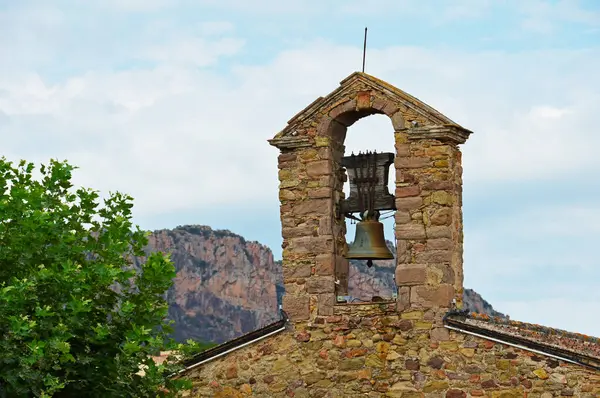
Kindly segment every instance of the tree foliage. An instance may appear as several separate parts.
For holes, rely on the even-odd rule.
[[[184,380],[172,380],[167,376],[178,368],[171,360],[158,367],[150,357],[161,350],[174,348],[184,352],[194,352],[199,348],[193,344],[174,346],[174,342],[166,336],[172,331],[166,317],[168,308],[164,295],[175,276],[175,269],[168,257],[160,253],[152,253],[138,270],[131,265],[131,256],[144,256],[143,248],[147,243],[147,234],[131,223],[132,197],[112,192],[101,207],[98,192],[84,188],[74,189],[71,180],[73,168],[67,163],[53,160],[39,168],[40,178],[34,179],[35,165],[22,161],[16,165],[1,157],[0,162],[0,396],[15,397],[144,397],[171,396],[177,391],[190,385]],[[140,365],[144,367],[145,376],[139,375]]]

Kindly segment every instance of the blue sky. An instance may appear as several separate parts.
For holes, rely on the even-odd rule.
[[[359,1],[191,0],[56,0],[0,0],[0,136],[4,156],[45,162],[51,157],[67,159],[81,167],[75,177],[77,182],[103,191],[125,191],[136,198],[136,222],[146,229],[170,228],[182,224],[204,224],[227,229],[270,246],[279,257],[281,244],[277,192],[276,150],[266,143],[296,113],[317,97],[328,94],[345,77],[360,67],[364,26],[370,27],[366,71],[413,94],[475,133],[464,146],[465,286],[474,288],[497,308],[515,318],[600,336],[600,317],[595,316],[600,302],[600,262],[596,249],[600,233],[598,104],[600,97],[600,4],[595,1],[464,0],[448,1],[384,0]],[[381,115],[361,120],[348,131],[347,150],[373,149],[389,151],[393,143],[391,123]]]

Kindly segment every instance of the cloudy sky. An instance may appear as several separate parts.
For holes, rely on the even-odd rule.
[[[51,158],[67,159],[80,167],[75,182],[107,192],[119,190],[134,196],[136,221],[144,229],[170,228],[183,224],[203,224],[224,228],[269,245],[279,258],[281,245],[277,189],[276,150],[265,142],[285,126],[287,120],[313,100],[334,90],[341,80],[360,67],[364,26],[370,27],[366,71],[414,95],[475,132],[464,147],[465,285],[478,291],[499,310],[517,319],[600,336],[600,255],[596,250],[600,236],[600,156],[596,156],[600,146],[600,5],[597,1],[473,0],[371,0],[367,3],[355,0],[217,0],[0,0],[0,152],[9,158],[45,162]],[[347,151],[364,149],[391,150],[393,143],[392,125],[383,115],[360,120],[348,132]]]

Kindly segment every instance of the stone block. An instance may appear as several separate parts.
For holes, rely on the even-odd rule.
[[[325,160],[331,160],[332,158],[332,149],[328,147],[323,147],[318,149],[318,154],[320,159]]]
[[[395,197],[398,198],[403,198],[419,196],[421,191],[420,187],[417,185],[413,185],[411,186],[401,187],[397,187],[395,190]]]
[[[317,254],[328,253],[333,253],[333,237],[330,235],[324,235],[326,236],[312,237],[307,237],[293,238],[289,239],[290,249],[294,251],[297,254],[313,253]]]
[[[308,197],[311,198],[331,198],[333,193],[332,189],[328,187],[319,187],[321,188],[317,188],[308,190]],[[281,198],[281,193],[280,196]]]
[[[356,100],[356,104],[357,110],[369,109],[371,106],[371,93],[368,91],[362,91],[357,93]]]
[[[400,131],[404,128],[403,124],[400,128],[395,128],[395,132],[394,134],[396,145],[405,144],[409,143],[408,135],[406,132]],[[402,115],[400,115],[400,118],[402,118]]]
[[[295,152],[289,152],[287,153],[281,153],[278,157],[278,162],[281,163],[290,162],[295,161],[297,156]]]
[[[395,201],[396,206],[397,210],[412,210],[420,208],[423,204],[423,199],[419,196],[414,197],[398,198]]]
[[[322,123],[319,127],[323,129],[324,130],[319,130],[318,129],[317,134],[322,135],[324,136],[319,136],[315,137],[315,146],[318,147],[327,147],[330,145],[330,141],[329,137],[323,135],[327,134],[327,133],[326,129],[330,126],[328,125],[330,124]]]
[[[408,242],[406,240],[402,239],[397,239],[396,242],[396,262],[399,264],[405,263],[409,263],[411,259],[411,254],[409,248]]]
[[[450,155],[452,152],[452,148],[448,145],[433,145],[426,149],[426,154],[429,156]]]
[[[455,284],[456,280],[456,275],[453,268],[450,264],[435,264],[430,266],[430,270],[436,270],[440,277],[440,283],[445,284]]]
[[[306,292],[305,278],[298,278],[296,279],[284,279],[285,289],[285,294],[288,294],[294,296],[305,294]]]
[[[321,187],[334,187],[336,184],[336,180],[333,175],[327,175],[325,176],[321,176],[318,180],[318,186]]]
[[[434,203],[442,205],[450,205],[454,203],[454,199],[453,195],[449,192],[445,191],[433,191],[430,197],[431,203]]]
[[[396,147],[396,156],[399,157],[409,157],[411,153],[410,150],[410,144],[397,144]]]
[[[423,220],[423,212],[421,211],[412,211],[411,214],[411,219],[417,221],[422,222]]]
[[[305,278],[310,277],[311,273],[311,267],[307,264],[300,264],[293,266],[283,266],[283,276],[284,280],[293,279]]]
[[[436,286],[416,286],[411,289],[411,303],[427,307],[428,306],[435,306],[450,307],[455,294],[454,286],[447,284]]]
[[[338,272],[342,274],[344,273],[347,275],[349,271],[349,260],[343,256],[338,254],[337,256],[336,254],[335,265],[335,269],[336,275]]]
[[[423,185],[423,189],[428,191],[445,190],[452,190],[453,188],[453,184],[451,181],[443,180],[441,181],[434,181],[428,182]]]
[[[295,238],[309,236],[314,236],[316,231],[316,227],[309,225],[301,225],[301,226],[282,228],[282,238]]]
[[[447,250],[451,249],[453,245],[451,239],[447,238],[439,238],[435,239],[428,239],[427,242],[427,249],[430,250]]]
[[[295,161],[291,162],[284,162],[278,163],[277,167],[278,167],[279,170],[285,169],[290,170],[296,170],[298,166],[297,162]]]
[[[290,188],[298,186],[300,184],[300,180],[297,178],[289,178],[291,179],[287,179],[280,182],[279,187],[281,189]]]
[[[426,238],[425,228],[423,224],[414,222],[414,223],[395,225],[395,231],[396,239],[413,240],[420,240]]]
[[[326,276],[334,275],[335,267],[335,254],[320,254],[315,257],[316,263],[315,268],[315,272],[317,275]]]
[[[396,311],[401,312],[403,312],[410,308],[410,287],[406,286],[402,286],[398,287],[398,297],[396,300]]]
[[[327,235],[332,234],[332,217],[328,216],[320,217],[318,230],[320,235]]]
[[[405,125],[404,114],[400,111],[398,111],[393,114],[391,118],[392,124],[394,128],[395,132],[396,131],[403,129]],[[398,136],[396,139],[397,143],[398,141]],[[406,138],[407,140],[407,136],[406,134]]]
[[[306,164],[306,169],[307,175],[312,177],[332,174],[333,170],[332,169],[332,162],[329,160],[319,160],[317,161],[313,161]]]
[[[313,276],[308,278],[306,283],[307,285],[307,292],[312,294],[325,293],[334,293],[335,289],[334,279],[333,276]]]
[[[425,283],[427,275],[427,266],[424,264],[398,264],[395,271],[395,278],[397,286],[404,286],[419,285]]]
[[[287,294],[285,294],[282,299],[282,304],[284,310],[292,321],[297,321],[308,320],[310,315],[309,300],[309,295],[294,296]]]
[[[446,207],[436,210],[429,218],[430,225],[439,226],[446,225],[450,225],[452,220],[452,210]]]
[[[388,101],[388,100],[376,97],[375,97],[372,102],[372,107],[382,112],[387,115],[391,115],[395,114],[398,110],[398,106],[392,102]]]
[[[435,263],[449,263],[452,258],[452,252],[448,250],[426,250],[415,255],[415,260],[419,263],[428,263],[426,264]]]
[[[318,301],[318,315],[325,316],[329,316],[333,315],[334,311],[333,310],[335,302],[335,294],[331,293],[324,294],[319,294]]]
[[[297,226],[296,225],[296,221],[295,223],[294,217],[292,217],[288,215],[282,215],[281,218],[281,223],[283,228],[288,228]]]
[[[446,398],[465,398],[467,397],[467,393],[465,391],[458,389],[454,388],[449,390],[446,392]]]
[[[296,193],[295,195],[294,191],[286,189],[281,189],[279,192],[279,199],[280,201],[284,201],[293,200],[297,198]]]
[[[293,213],[296,215],[305,215],[310,214],[321,215],[332,214],[332,200],[328,198],[324,198],[322,199],[309,199],[302,201],[298,203],[294,203],[293,208]]]
[[[452,231],[451,227],[447,226],[432,226],[426,228],[427,237],[430,239],[443,238],[452,238]]]
[[[415,156],[411,157],[396,157],[394,162],[396,169],[419,168],[427,167],[431,165],[431,160],[426,157],[420,157]]]
[[[303,150],[298,153],[298,160],[302,161],[303,162],[308,162],[313,161],[318,159],[318,151],[312,148],[308,148]]]
[[[329,116],[333,119],[335,119],[339,116],[345,113],[356,110],[356,104],[357,106],[356,100],[349,100],[339,105],[334,108],[329,112]]]
[[[401,184],[415,184],[419,183],[419,179],[415,176],[415,173],[411,173],[406,170],[398,170],[397,168],[396,172],[397,178],[396,184],[400,183]]]
[[[405,210],[397,210],[395,213],[395,220],[396,224],[405,224],[411,222],[411,217],[409,212]]]
[[[450,335],[448,329],[444,328],[445,327],[442,327],[438,328],[434,328],[429,332],[431,340],[435,342],[443,341],[447,341],[450,340]]]

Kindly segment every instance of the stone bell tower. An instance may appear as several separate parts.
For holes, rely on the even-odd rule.
[[[286,127],[268,142],[281,150],[278,160],[280,187],[279,192],[283,242],[284,309],[294,322],[314,321],[324,316],[345,315],[367,311],[402,312],[417,310],[428,312],[433,319],[454,305],[462,307],[463,283],[462,171],[459,144],[463,144],[471,133],[418,99],[387,83],[364,73],[355,72],[341,82],[339,87],[327,96],[319,98],[291,119]],[[347,293],[348,270],[345,218],[339,207],[344,199],[343,185],[345,177],[342,167],[346,129],[359,119],[376,113],[386,115],[391,119],[395,141],[395,152],[396,186],[395,194],[396,278],[399,293],[395,300],[375,305],[346,304],[338,303],[335,297]]]

